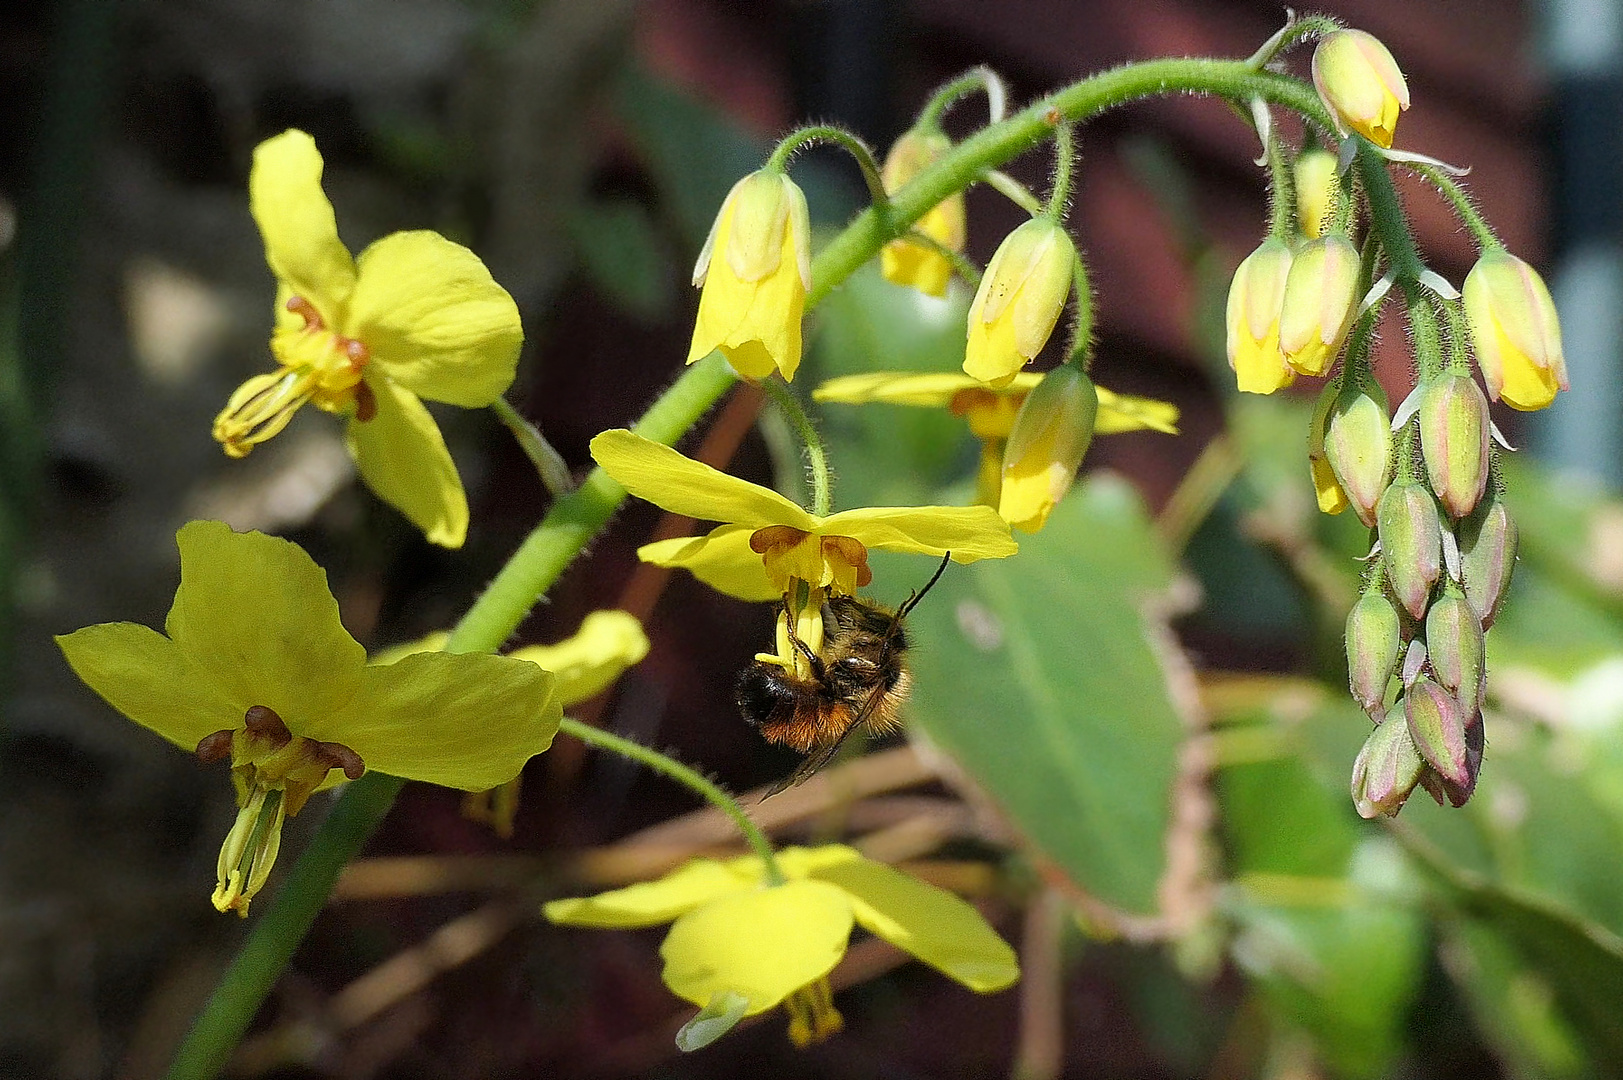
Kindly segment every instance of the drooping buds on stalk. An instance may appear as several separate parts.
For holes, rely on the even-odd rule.
[[[1384,149],[1391,147],[1399,114],[1411,104],[1405,79],[1390,53],[1380,41],[1365,31],[1347,29],[1334,32],[1324,37],[1315,51],[1312,62],[1312,76],[1320,97],[1343,129],[1356,132]]]
[[[1358,250],[1344,235],[1330,234],[1308,242],[1295,253],[1289,270],[1279,321],[1279,348],[1289,366],[1299,373],[1314,376],[1322,375],[1335,359],[1351,328],[1357,307],[1360,258]]]
[[[1427,381],[1421,390],[1418,413],[1422,452],[1431,486],[1450,515],[1456,519],[1468,515],[1481,498],[1486,486],[1489,464],[1490,419],[1486,399],[1471,377],[1457,373],[1445,373]]]
[[[1405,714],[1410,735],[1419,754],[1441,777],[1463,786],[1468,780],[1465,732],[1465,717],[1458,701],[1442,687],[1428,678],[1421,678],[1406,689],[1403,700]]]
[[[1541,277],[1529,265],[1502,248],[1486,250],[1466,277],[1461,294],[1477,360],[1491,399],[1502,400],[1517,410],[1530,411],[1548,407],[1559,390],[1569,389],[1558,317],[1550,294]]]
[[[1376,382],[1370,380],[1367,390],[1351,383],[1340,392],[1330,410],[1325,433],[1325,453],[1329,464],[1354,510],[1366,526],[1375,526],[1377,506],[1393,475],[1391,458],[1392,436],[1385,394]]]
[[[1459,534],[1462,579],[1466,597],[1485,630],[1492,626],[1508,589],[1514,571],[1519,530],[1500,496],[1495,494],[1480,503],[1474,512],[1461,523]]]
[[[1476,614],[1464,595],[1451,585],[1432,604],[1426,615],[1425,636],[1429,661],[1439,684],[1457,697],[1464,717],[1473,716],[1480,709],[1485,674],[1484,661],[1484,637]]]
[[[1367,819],[1381,815],[1396,816],[1421,778],[1425,764],[1414,744],[1406,722],[1393,718],[1377,725],[1366,741],[1355,760],[1352,773],[1351,792],[1358,814]]]
[[[1045,523],[1047,516],[1070,487],[1093,436],[1098,410],[1098,395],[1092,382],[1076,363],[1067,363],[1049,372],[1027,396],[1018,413],[1004,452],[998,513],[1013,526],[1027,532],[1036,532]]]
[[[1294,382],[1295,373],[1285,362],[1279,350],[1280,318],[1292,257],[1288,244],[1270,236],[1236,268],[1227,299],[1226,318],[1228,360],[1237,377],[1238,389],[1242,392],[1269,394]]]
[[[994,386],[1005,386],[1044,347],[1065,305],[1071,286],[1076,255],[1074,244],[1060,223],[1043,215],[1023,223],[1004,239],[987,267],[968,313],[968,333],[963,371],[970,376]]]
[[[1400,660],[1403,645],[1399,615],[1378,586],[1364,592],[1349,613],[1346,626],[1346,648],[1350,689],[1353,697],[1370,715],[1379,715],[1384,707],[1387,688]]]
[[[1294,163],[1293,176],[1298,226],[1302,233],[1310,239],[1322,236],[1335,204],[1339,184],[1336,155],[1322,148],[1315,148],[1303,152]]]
[[[1424,485],[1411,481],[1402,481],[1389,486],[1378,502],[1376,523],[1388,578],[1396,596],[1413,618],[1420,619],[1425,613],[1431,589],[1441,573],[1440,519],[1435,499]]]

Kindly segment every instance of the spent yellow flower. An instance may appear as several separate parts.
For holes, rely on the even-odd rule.
[[[763,379],[775,370],[791,381],[801,361],[804,297],[811,284],[809,215],[804,194],[784,172],[762,169],[739,180],[725,200],[694,268],[693,283],[702,289],[688,360],[689,365],[719,349],[738,375],[751,379]]]
[[[1320,97],[1343,131],[1354,131],[1384,149],[1391,147],[1399,114],[1410,106],[1410,97],[1405,79],[1390,53],[1378,39],[1364,31],[1345,29],[1326,35],[1317,46],[1312,61],[1312,77]]]
[[[511,385],[523,337],[518,308],[474,253],[431,231],[396,232],[370,245],[356,260],[339,238],[333,210],[321,187],[323,161],[310,135],[292,129],[257,146],[250,178],[250,206],[265,244],[267,261],[278,283],[276,325],[270,345],[278,370],[251,378],[236,390],[213,423],[213,434],[230,456],[241,457],[282,430],[305,402],[348,418],[347,443],[364,481],[385,501],[396,507],[436,544],[459,548],[465,539],[469,512],[462,484],[436,423],[423,404],[422,398],[470,408],[487,407]]]
[[[1236,268],[1228,295],[1226,312],[1227,354],[1230,366],[1236,373],[1238,389],[1243,392],[1269,394],[1294,382],[1295,372],[1285,361],[1279,347],[1281,314],[1292,258],[1289,248],[1283,240],[1269,237]]]
[[[1529,264],[1501,248],[1485,251],[1465,279],[1462,295],[1474,351],[1490,397],[1523,411],[1539,410],[1551,404],[1557,392],[1569,388],[1559,321],[1553,300],[1542,278]]]
[[[282,822],[299,811],[314,791],[361,776],[365,769],[471,791],[496,786],[516,775],[528,758],[548,748],[561,718],[552,675],[532,663],[481,654],[420,653],[385,666],[367,664],[364,649],[344,630],[324,572],[298,546],[257,532],[236,533],[220,522],[194,521],[178,531],[182,579],[162,633],[132,622],[95,625],[55,638],[75,673],[116,710],[207,762],[230,757],[239,811],[219,858],[215,907],[245,913],[276,859]]]
[[[785,882],[771,885],[760,856],[692,861],[662,878],[591,897],[551,901],[542,908],[549,921],[570,925],[628,929],[673,923],[661,948],[666,986],[713,1017],[727,1012],[732,1021],[784,1004],[791,1017],[790,1036],[801,1047],[840,1030],[841,1020],[833,1005],[826,978],[844,954],[854,925],[880,937],[976,992],[991,993],[1016,983],[1020,973],[1014,952],[966,901],[838,844],[809,849],[787,848],[775,856]],[[711,1029],[705,1042],[720,1036],[731,1024]]]
[[[953,262],[940,251],[902,236],[889,242],[881,249],[881,271],[886,280],[937,297],[943,296],[954,271]],[[886,193],[894,193],[935,163],[951,148],[951,141],[940,130],[924,131],[915,129],[903,134],[891,148],[883,164],[881,176]],[[914,223],[912,228],[949,251],[962,252],[966,241],[966,216],[963,192],[957,191],[928,211]]]
[[[1076,254],[1073,241],[1059,223],[1044,215],[1023,223],[1004,239],[986,268],[968,313],[966,350],[963,371],[974,378],[994,386],[1006,385],[1040,352],[1049,339],[1068,298],[1073,278]]]

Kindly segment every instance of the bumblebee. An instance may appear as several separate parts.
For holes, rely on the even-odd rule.
[[[809,676],[757,659],[739,673],[734,696],[744,719],[769,741],[808,755],[790,776],[774,787],[769,795],[803,782],[828,762],[849,734],[860,725],[877,737],[900,729],[900,710],[912,682],[905,663],[909,643],[902,621],[944,573],[950,552],[927,584],[893,612],[851,596],[831,596],[823,606],[824,643],[820,653],[809,648],[790,631],[790,639],[807,663]]]

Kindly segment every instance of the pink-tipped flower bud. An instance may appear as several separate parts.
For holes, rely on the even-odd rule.
[[[1461,523],[1459,534],[1462,580],[1466,597],[1485,630],[1492,626],[1510,584],[1516,561],[1518,530],[1502,499],[1496,495],[1481,502],[1473,513]]]
[[[1428,678],[1422,678],[1406,688],[1403,699],[1404,710],[1410,735],[1419,754],[1443,778],[1461,786],[1468,781],[1465,724],[1466,717],[1458,701],[1440,685]]]
[[[1321,147],[1304,151],[1295,161],[1293,171],[1298,225],[1301,232],[1310,239],[1321,236],[1331,216],[1339,188],[1338,164],[1336,155]]]
[[[1419,782],[1440,806],[1446,802],[1456,808],[1463,806],[1474,792],[1479,777],[1485,743],[1485,731],[1482,717],[1480,713],[1468,718],[1465,728],[1465,781],[1457,783],[1428,767],[1423,770]]]
[[[1353,767],[1351,791],[1357,812],[1366,819],[1380,815],[1395,816],[1402,808],[1423,773],[1424,763],[1415,746],[1405,722],[1393,718],[1377,725],[1358,754]]]
[[[1289,247],[1283,240],[1269,237],[1236,268],[1228,295],[1226,308],[1227,356],[1241,392],[1269,394],[1293,382],[1296,374],[1285,362],[1279,348],[1280,318],[1292,257]]]
[[[1525,262],[1501,248],[1484,252],[1467,276],[1462,291],[1464,307],[1476,357],[1491,399],[1500,400],[1521,411],[1541,410],[1552,402],[1558,390],[1569,389],[1559,322],[1551,295],[1541,277]]]
[[[1392,437],[1385,393],[1372,380],[1367,391],[1352,384],[1341,390],[1328,413],[1324,444],[1326,457],[1350,504],[1366,526],[1375,526],[1378,502],[1390,484],[1393,473],[1391,459]]]
[[[1316,49],[1312,61],[1312,76],[1320,97],[1343,130],[1356,132],[1384,149],[1391,147],[1399,114],[1411,104],[1405,79],[1390,53],[1380,41],[1362,30],[1340,30],[1325,36]]]
[[[1484,638],[1476,613],[1462,593],[1450,586],[1432,604],[1427,613],[1425,625],[1425,638],[1429,661],[1439,684],[1456,697],[1465,716],[1472,716],[1480,709],[1485,675]]]
[[[1435,498],[1423,485],[1409,480],[1391,485],[1380,499],[1377,510],[1377,528],[1388,579],[1396,596],[1413,618],[1420,619],[1424,615],[1432,587],[1441,573],[1441,525]]]
[[[1358,304],[1357,286],[1361,259],[1358,250],[1344,235],[1332,234],[1308,242],[1294,254],[1288,275],[1279,322],[1279,348],[1287,363],[1300,374],[1321,376],[1336,358],[1350,330]]]
[[[1026,397],[1015,420],[1004,451],[998,513],[1013,526],[1029,533],[1040,529],[1053,508],[1068,491],[1093,436],[1098,410],[1098,394],[1092,382],[1077,364],[1066,363],[1048,373]]]
[[[1345,640],[1351,695],[1367,712],[1374,715],[1383,710],[1387,688],[1401,658],[1403,645],[1399,615],[1380,589],[1374,588],[1363,593],[1351,610],[1347,619]]]
[[[1431,486],[1450,515],[1455,518],[1465,517],[1475,508],[1485,489],[1489,465],[1490,420],[1487,400],[1472,378],[1465,374],[1450,373],[1429,379],[1421,391],[1418,414],[1422,450]]]

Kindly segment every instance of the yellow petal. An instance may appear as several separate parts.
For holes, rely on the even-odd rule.
[[[955,395],[966,390],[982,390],[986,387],[981,381],[961,372],[906,373],[876,372],[839,377],[825,382],[812,393],[815,401],[855,404],[874,402],[923,407],[948,407]],[[1010,394],[1023,394],[1037,385],[1042,377],[1040,373],[1022,372],[1000,390]]]
[[[130,622],[93,625],[55,639],[76,675],[123,715],[191,752],[206,735],[240,724],[251,702],[231,696],[209,678],[199,676],[178,646],[156,631]]]
[[[1181,413],[1177,406],[1159,400],[1115,393],[1102,387],[1096,387],[1099,407],[1095,428],[1095,434],[1111,434],[1143,429],[1149,429],[1173,435],[1178,434],[1177,422]]]
[[[324,571],[296,544],[256,532],[236,533],[219,521],[192,521],[177,532],[182,578],[166,622],[167,635],[180,647],[194,671],[216,683],[221,697],[244,704],[212,730],[240,725],[248,705],[264,705],[276,711],[295,735],[308,734],[307,725],[346,706],[358,689],[366,652],[344,629]]]
[[[524,336],[517,306],[475,253],[429,230],[393,233],[368,247],[358,259],[358,276],[343,333],[366,344],[372,362],[397,383],[423,398],[473,408],[487,407],[511,385]]]
[[[341,742],[356,752],[370,770],[465,790],[486,790],[513,779],[530,757],[548,748],[560,722],[561,708],[553,694],[554,676],[531,663],[500,656],[427,652],[410,655],[392,664],[364,667],[361,689],[344,710],[309,721],[299,732],[317,740]]]
[[[372,665],[386,665],[394,663],[406,656],[421,652],[442,652],[450,634],[445,631],[434,631],[414,641],[397,644],[377,651],[369,657],[368,663]]]
[[[982,993],[1004,989],[1019,979],[1018,963],[1013,949],[984,921],[974,907],[956,896],[870,859],[842,861],[813,871],[811,879],[836,885],[850,897],[857,924],[972,989]]]
[[[611,685],[626,669],[640,662],[649,652],[649,642],[640,622],[628,612],[613,610],[593,611],[583,621],[578,631],[566,640],[552,645],[534,645],[514,651],[509,656],[537,664],[556,676],[556,694],[561,705],[568,708],[594,697]]]
[[[382,499],[399,510],[423,531],[430,542],[449,548],[459,548],[465,539],[468,522],[466,497],[454,463],[433,418],[416,395],[380,376],[366,380],[376,400],[376,415],[369,421],[350,420],[346,437],[364,482]]]
[[[750,548],[750,539],[755,530],[746,526],[722,526],[703,537],[686,537],[654,542],[638,549],[639,558],[654,565],[685,568],[701,581],[719,591],[749,602],[764,602],[780,599],[782,592],[767,574],[762,556]]]
[[[638,928],[666,923],[722,895],[757,889],[760,881],[759,874],[742,876],[715,860],[699,859],[691,861],[661,878],[589,897],[561,899],[546,903],[541,910],[546,918],[555,923],[603,928]]]
[[[674,993],[698,1005],[706,1005],[716,995],[732,990],[748,999],[747,1016],[773,1008],[788,995],[829,974],[844,953],[853,923],[852,905],[843,890],[824,882],[804,880],[747,892],[724,895],[677,918],[660,950],[665,962],[663,980]]]
[[[703,520],[718,521],[758,528],[780,523],[811,532],[817,520],[801,507],[776,492],[719,471],[624,429],[613,429],[597,435],[590,444],[593,457],[605,471],[631,493],[670,512]]]
[[[265,244],[267,261],[274,275],[294,293],[308,299],[331,325],[339,323],[357,276],[352,257],[338,237],[333,210],[321,187],[323,162],[310,135],[291,129],[256,146],[249,182],[250,207]]]
[[[833,514],[816,529],[819,534],[849,536],[870,548],[909,551],[940,556],[950,551],[954,562],[967,563],[984,558],[1002,558],[1015,554],[1019,547],[1010,535],[1008,526],[991,507],[983,506],[958,507],[925,506],[905,508],[861,508]]]

